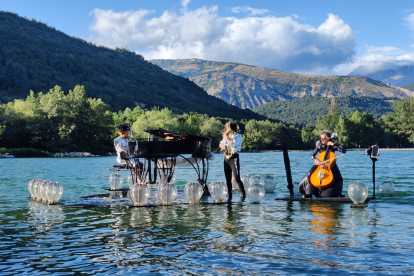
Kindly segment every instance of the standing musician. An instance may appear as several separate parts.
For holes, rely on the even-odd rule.
[[[238,153],[241,149],[242,139],[241,135],[237,133],[237,122],[231,121],[226,123],[224,128],[223,135],[223,139],[220,143],[220,147],[225,156],[224,161],[224,171],[226,179],[226,183],[228,191],[228,200],[230,201],[232,198],[232,174],[235,179],[241,193],[241,198],[244,199],[245,197],[245,191],[244,186],[240,178],[240,168],[239,155]]]
[[[311,198],[313,194],[316,197],[337,197],[341,196],[343,185],[343,179],[339,169],[336,163],[331,167],[332,175],[333,173],[334,183],[330,187],[321,189],[311,184],[310,178],[311,174],[317,169],[320,162],[316,157],[317,154],[323,151],[326,151],[329,145],[329,151],[333,152],[338,151],[342,153],[346,153],[346,149],[343,147],[334,143],[333,140],[337,135],[332,135],[328,130],[323,130],[320,134],[320,141],[316,141],[316,146],[310,156],[315,164],[310,170],[304,177],[301,181],[299,185],[299,192],[304,195],[305,198]]]

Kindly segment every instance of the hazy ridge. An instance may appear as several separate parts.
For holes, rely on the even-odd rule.
[[[259,67],[229,62],[221,62],[209,61],[198,59],[185,59],[169,60],[157,59],[149,61],[171,73],[188,78],[195,83],[206,90],[208,94],[213,95],[225,101],[230,104],[243,108],[253,108],[265,103],[275,100],[280,100],[299,99],[309,97],[344,97],[346,96],[357,97],[365,96],[370,97],[395,97],[400,99],[414,96],[414,93],[410,90],[367,78],[350,76],[315,76],[292,73]]]

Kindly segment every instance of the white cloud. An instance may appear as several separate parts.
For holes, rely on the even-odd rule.
[[[318,68],[329,70],[340,64],[347,62],[353,57],[355,44],[354,34],[350,26],[337,16],[329,13],[327,19],[318,27],[298,23],[293,17],[261,16],[250,16],[245,18],[225,17],[218,16],[218,6],[208,7],[202,7],[194,10],[182,9],[179,13],[172,11],[164,11],[160,17],[151,17],[152,11],[145,10],[118,12],[107,10],[96,9],[91,12],[95,19],[90,27],[90,40],[99,44],[111,47],[127,47],[149,59],[166,59],[197,58],[209,60],[236,62],[288,71],[311,70]],[[235,11],[243,12],[241,8]],[[255,12],[247,9],[245,11]]]
[[[410,14],[404,18],[405,24],[408,26],[410,30],[414,32],[414,13],[412,13]]]
[[[395,69],[401,66],[414,65],[414,52],[398,55],[388,55],[375,53],[369,53],[365,56],[361,58],[355,60],[351,63],[345,65],[342,67],[347,69],[343,71],[348,71],[352,75],[365,75],[384,70]]]
[[[187,7],[187,6],[190,2],[192,0],[181,0],[181,3],[183,7]]]
[[[249,16],[262,15],[270,12],[266,9],[258,9],[250,7],[234,7],[230,9],[233,13],[248,12],[249,14]]]
[[[366,45],[366,48],[368,52],[389,52],[399,50],[399,49],[393,46],[386,46],[378,47],[374,46]]]

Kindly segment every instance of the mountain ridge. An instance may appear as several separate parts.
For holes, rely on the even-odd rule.
[[[390,97],[405,98],[414,96],[414,92],[406,89],[389,84],[380,82],[373,79],[351,76],[316,76],[291,73],[277,70],[231,62],[221,62],[209,61],[198,59],[182,59],[175,60],[155,59],[149,61],[157,65],[171,73],[187,78],[206,90],[208,94],[213,95],[224,100],[228,103],[243,108],[253,108],[265,103],[275,100],[283,100],[303,98],[311,96],[316,97],[360,96],[381,97]]]
[[[405,66],[396,67],[395,69],[380,70],[370,73],[363,73],[366,69],[363,67],[359,67],[352,71],[348,76],[359,76],[371,78],[383,82],[388,83],[399,86],[403,86],[414,82],[414,66],[405,65]]]

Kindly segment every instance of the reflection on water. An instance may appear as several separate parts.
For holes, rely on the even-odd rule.
[[[414,273],[413,249],[411,244],[414,234],[414,201],[413,168],[410,152],[383,152],[376,166],[377,183],[390,178],[397,188],[394,197],[370,201],[366,209],[351,209],[349,204],[275,201],[274,197],[288,197],[282,152],[241,155],[242,174],[273,174],[279,184],[273,194],[266,194],[260,205],[234,200],[232,204],[210,205],[188,205],[182,191],[184,184],[194,180],[195,174],[192,168],[180,168],[175,171],[180,191],[176,205],[145,208],[127,208],[131,203],[130,199],[114,197],[81,199],[82,196],[106,193],[109,172],[105,169],[112,166],[113,158],[77,159],[25,159],[7,160],[7,169],[0,174],[0,186],[5,190],[10,189],[8,179],[15,179],[12,193],[6,193],[0,197],[0,275],[133,275],[144,274],[173,275],[258,275],[337,274],[410,275]],[[33,178],[54,179],[64,186],[65,191],[61,202],[69,205],[94,203],[94,207],[79,209],[28,201],[27,182]],[[358,180],[372,186],[371,161],[358,152],[350,152],[339,161],[344,180],[344,194],[349,183]],[[311,164],[308,152],[291,152],[293,181],[299,181]],[[222,170],[222,159],[216,158],[210,165],[209,181],[225,180]],[[151,202],[157,202],[156,190],[151,190]],[[5,165],[6,160],[0,160],[0,167]],[[26,170],[21,170],[23,163]]]
[[[314,218],[310,220],[310,224],[314,227],[310,230],[314,233],[318,234],[312,240],[317,251],[323,251],[330,254],[335,254],[339,253],[335,250],[336,245],[332,242],[338,239],[335,235],[335,230],[341,226],[338,220],[337,215],[337,211],[333,209],[331,205],[325,204],[311,204],[310,207],[312,214]],[[335,262],[329,262],[316,258],[312,262],[330,267],[334,267],[339,263]]]
[[[131,217],[130,218],[130,225],[133,227],[139,227],[143,225],[145,225],[151,222],[151,219],[150,214],[148,208],[132,208],[130,212]]]
[[[368,211],[364,208],[350,208],[349,211],[349,222],[351,226],[350,228],[353,229],[357,230],[358,228],[358,226],[370,224],[371,217]]]
[[[335,227],[339,225],[339,223],[336,217],[336,212],[330,205],[314,204],[310,204],[310,208],[314,217],[310,222],[314,227],[311,231],[318,234],[329,235],[334,235],[333,231]]]
[[[251,243],[249,238],[244,235],[245,231],[245,226],[243,225],[242,218],[240,211],[241,211],[242,205],[238,204],[227,204],[223,205],[217,205],[213,209],[213,213],[211,217],[214,222],[218,224],[217,230],[223,234],[213,245],[214,251],[223,253],[227,252],[243,252],[247,246]]]
[[[27,220],[29,224],[34,226],[38,231],[45,232],[50,230],[53,225],[58,224],[64,222],[65,218],[65,214],[62,209],[59,205],[48,205],[44,203],[35,201],[29,201],[28,206],[28,215],[31,217]]]
[[[159,226],[167,225],[172,224],[177,220],[177,215],[176,210],[177,209],[172,206],[159,206],[161,207],[157,208],[159,212],[157,221]]]

